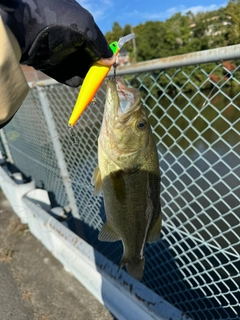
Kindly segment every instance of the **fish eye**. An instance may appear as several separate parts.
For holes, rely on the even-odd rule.
[[[139,121],[137,125],[138,129],[143,130],[147,127],[147,122],[144,120],[140,120],[142,121]]]

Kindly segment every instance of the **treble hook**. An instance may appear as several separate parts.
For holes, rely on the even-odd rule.
[[[76,136],[76,132],[75,134],[73,126],[69,125],[68,124],[69,135],[70,133],[71,140],[70,144],[75,145],[75,146],[79,145],[79,140]]]

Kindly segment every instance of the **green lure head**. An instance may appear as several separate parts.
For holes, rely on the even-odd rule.
[[[119,49],[118,43],[116,40],[114,43],[113,41],[110,45],[111,50],[112,50],[115,55],[117,54],[120,48]]]

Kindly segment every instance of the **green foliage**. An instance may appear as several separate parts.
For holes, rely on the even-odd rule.
[[[110,43],[111,43],[118,40],[122,35],[123,37],[123,30],[119,24],[118,22],[114,22],[112,29],[112,31],[111,32],[107,32],[105,36],[107,41]]]
[[[230,0],[226,8],[226,13],[229,17],[230,23],[228,27],[227,37],[229,44],[235,44],[239,43],[240,31],[240,1],[238,0]]]
[[[137,57],[137,61],[141,61],[153,59],[158,58],[163,56],[162,53],[162,38],[165,32],[165,28],[163,27],[163,23],[159,21],[155,22],[149,21],[144,24],[141,24],[134,29],[136,36]]]

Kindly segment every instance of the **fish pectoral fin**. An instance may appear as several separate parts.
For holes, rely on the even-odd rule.
[[[115,233],[115,232],[107,222],[103,225],[103,226],[98,236],[98,239],[101,241],[110,242],[114,242],[122,239]]]
[[[141,280],[143,275],[145,260],[145,258],[143,257],[138,259],[134,259],[130,260],[123,256],[120,263],[119,268],[119,269],[126,265],[127,272],[133,277],[138,280]]]
[[[162,222],[162,216],[161,211],[155,223],[151,229],[149,231],[147,238],[147,242],[151,243],[157,241],[160,235],[161,228]]]
[[[94,194],[95,196],[99,194],[102,190],[102,182],[101,173],[98,165],[97,165],[93,172],[92,178],[91,181],[92,185],[95,187],[94,190]]]

